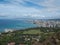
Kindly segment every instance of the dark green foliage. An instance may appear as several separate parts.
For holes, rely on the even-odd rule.
[[[45,27],[47,28],[39,27],[36,28],[33,28],[21,30],[15,31],[14,32],[2,33],[0,36],[0,45],[7,45],[8,42],[12,42],[12,41],[17,43],[15,44],[21,43],[25,43],[27,45],[31,45],[32,44],[31,41],[32,43],[32,36],[27,36],[25,37],[24,35],[20,35],[27,32],[29,35],[29,32],[32,34],[34,33],[36,36],[35,32],[38,34],[38,36],[42,36],[39,38],[40,42],[44,42],[47,38],[55,33],[56,33],[58,34],[55,35],[59,35],[55,38],[58,38],[60,41],[60,33],[58,33],[56,32],[59,32],[60,30],[60,28],[49,28]],[[30,38],[31,40],[27,41],[25,41],[25,38]],[[34,32],[30,32],[31,30],[35,30]],[[50,45],[49,42],[48,45]],[[47,30],[48,30],[48,31],[47,32]],[[37,33],[37,32],[38,32],[39,33]],[[54,33],[53,34],[53,32],[54,32]]]

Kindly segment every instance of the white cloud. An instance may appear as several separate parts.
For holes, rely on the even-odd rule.
[[[60,6],[57,6],[59,4],[56,2],[56,0],[44,0],[42,1],[42,0],[5,0],[5,1],[9,1],[10,3],[9,4],[0,4],[0,15],[7,16],[6,18],[20,18],[20,17],[32,17],[33,18],[34,17],[34,18],[45,18],[46,17],[46,18],[49,18],[49,17],[56,17],[56,16],[59,17],[60,16],[60,13],[58,11],[60,11]],[[25,4],[25,2],[24,1],[28,1],[33,3],[39,5],[39,6],[43,6],[46,7],[46,8],[43,9],[37,9],[33,7],[26,7],[26,6],[21,5],[22,3]],[[57,5],[55,5],[57,3]],[[58,0],[57,1],[58,1]]]
[[[8,5],[10,4],[0,4],[0,8],[1,12],[0,10],[0,15],[9,16],[6,18],[10,17],[11,19],[11,17],[15,18],[19,17],[17,18],[22,17],[26,16],[24,17],[26,17],[31,14],[34,13],[32,14],[37,13],[40,11],[34,8],[30,8],[22,6],[10,5],[12,4]]]

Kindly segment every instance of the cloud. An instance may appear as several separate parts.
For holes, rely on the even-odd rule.
[[[27,17],[34,18],[59,18],[60,14],[60,6],[59,2],[60,2],[59,0],[1,0],[0,3],[0,16],[1,14],[0,18],[1,16],[5,17],[6,15],[6,18],[26,18],[24,17],[29,18]]]

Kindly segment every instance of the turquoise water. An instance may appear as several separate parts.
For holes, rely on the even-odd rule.
[[[36,27],[36,25],[29,22],[27,22],[24,20],[12,20],[4,19],[0,19],[0,32],[2,32],[6,29],[14,29],[18,30],[19,29],[23,29],[27,28]]]

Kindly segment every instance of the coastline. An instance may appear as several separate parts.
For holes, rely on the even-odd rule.
[[[37,25],[35,24],[31,24],[33,23],[28,22],[25,20],[9,20],[5,19],[4,21],[4,19],[0,19],[0,32],[4,32],[5,29],[10,29],[15,30],[28,28],[37,27]]]

